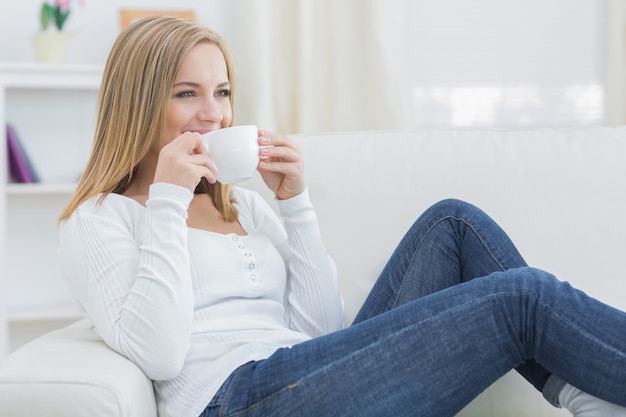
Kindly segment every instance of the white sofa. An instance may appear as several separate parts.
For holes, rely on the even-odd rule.
[[[346,307],[346,321],[350,322],[394,247],[416,216],[436,201],[450,197],[463,199],[482,207],[505,228],[531,265],[549,270],[609,304],[626,310],[626,127],[596,127],[592,128],[519,130],[433,130],[338,133],[296,136],[305,151],[308,183],[327,245],[338,266]],[[134,365],[108,349],[90,329],[88,321],[81,321],[68,328],[53,332],[17,350],[0,364],[0,416],[68,416],[147,417],[156,415],[151,384]],[[515,372],[510,372],[458,414],[467,417],[544,417],[570,415],[565,411],[553,408]],[[259,177],[241,185],[261,189]]]

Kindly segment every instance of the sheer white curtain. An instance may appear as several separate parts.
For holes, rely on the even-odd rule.
[[[626,42],[626,3],[622,0],[607,0],[606,29],[606,48],[605,53],[606,75],[606,122],[610,125],[621,125],[626,123]]]
[[[228,21],[232,22],[225,35],[233,50],[237,68],[237,124],[252,122],[264,128],[288,133],[395,128],[409,127],[412,109],[410,62],[408,25],[409,20],[407,0],[235,0],[230,2]]]
[[[626,96],[624,38],[626,0],[481,0],[228,0],[220,27],[233,49],[237,66],[237,123],[254,123],[264,128],[287,133],[397,128],[460,127],[516,128],[521,127],[566,127],[605,124],[623,124],[626,120]]]

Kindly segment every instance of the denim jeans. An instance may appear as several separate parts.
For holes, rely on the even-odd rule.
[[[508,237],[497,224],[478,208],[457,200],[446,200],[432,206],[414,223],[393,254],[352,325],[342,330],[287,348],[280,349],[267,359],[246,364],[233,372],[201,416],[347,416],[453,416],[485,389],[510,370],[514,368],[554,403],[565,381],[597,397],[626,407],[626,314],[599,302],[546,272],[528,267]]]

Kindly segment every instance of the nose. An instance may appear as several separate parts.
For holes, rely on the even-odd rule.
[[[222,110],[218,102],[215,97],[209,95],[204,101],[199,111],[199,118],[204,121],[208,121],[217,124],[221,122],[224,117]]]

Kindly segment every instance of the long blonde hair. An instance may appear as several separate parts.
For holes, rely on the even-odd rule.
[[[160,16],[146,18],[132,24],[119,35],[111,50],[105,66],[99,94],[97,120],[91,153],[73,196],[59,217],[59,221],[69,217],[80,204],[90,198],[101,194],[100,203],[109,193],[123,193],[131,183],[135,171],[155,142],[162,140],[171,90],[181,66],[190,50],[199,43],[206,42],[217,45],[225,57],[231,90],[230,103],[233,109],[234,85],[232,59],[226,46],[217,34],[202,26],[179,18]],[[211,196],[216,207],[226,221],[235,221],[238,215],[231,197],[231,187],[220,183],[209,184],[204,178],[196,189],[196,193],[207,193]]]

